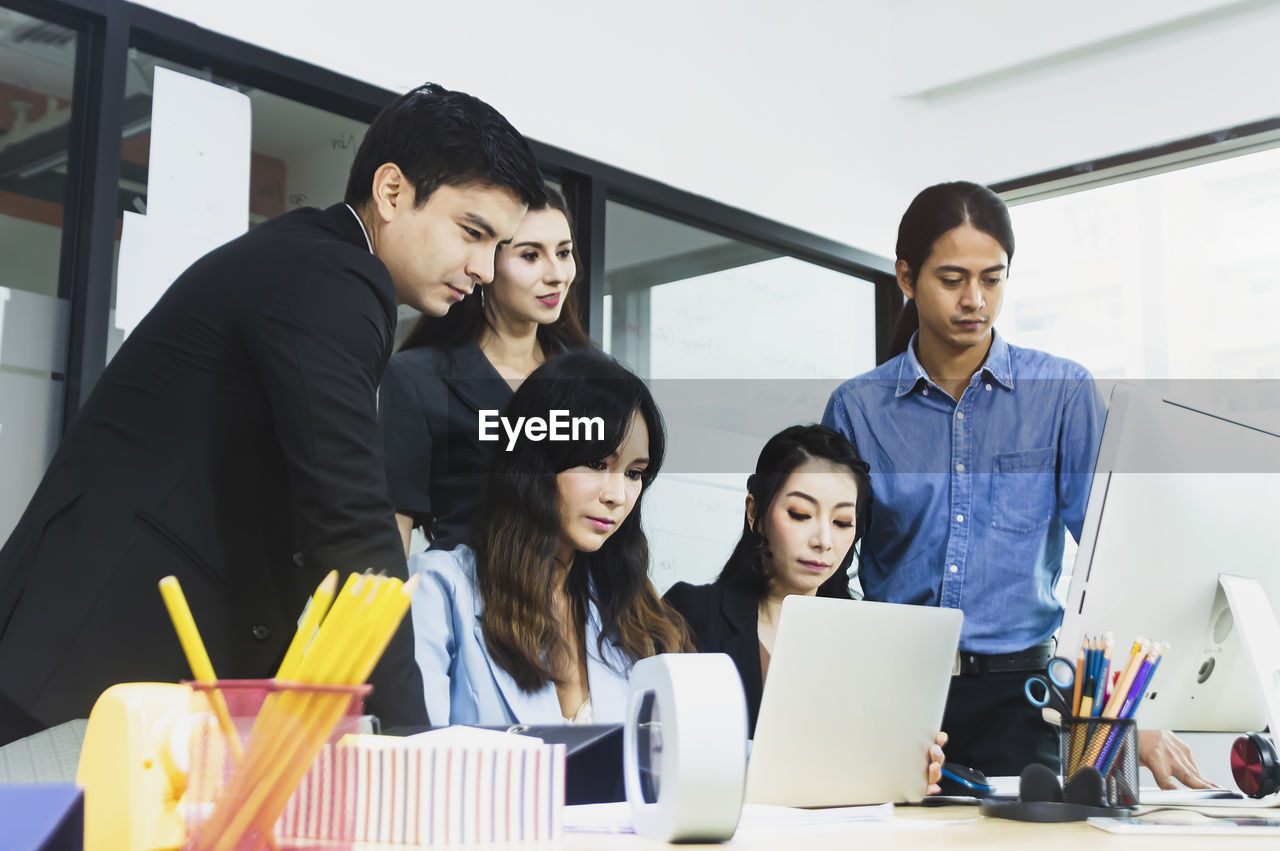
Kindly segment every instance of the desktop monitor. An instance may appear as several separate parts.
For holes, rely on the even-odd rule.
[[[1074,657],[1084,636],[1112,631],[1117,639],[1113,667],[1124,664],[1136,636],[1171,644],[1136,715],[1143,728],[1206,731],[1260,731],[1266,722],[1255,674],[1218,583],[1219,574],[1233,574],[1258,580],[1276,612],[1280,593],[1280,435],[1174,399],[1152,388],[1120,383],[1113,390],[1059,638],[1059,654]]]

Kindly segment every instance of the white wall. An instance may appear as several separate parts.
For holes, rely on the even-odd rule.
[[[869,250],[890,253],[897,217],[915,191],[935,180],[960,177],[993,181],[1268,117],[1280,111],[1275,81],[1280,78],[1280,7],[1274,2],[1206,0],[1057,0],[1031,4],[1007,0],[879,0],[764,2],[757,0],[656,0],[643,4],[495,0],[479,5],[399,0],[289,2],[140,0],[196,24],[398,91],[429,78],[487,99],[532,137]]]

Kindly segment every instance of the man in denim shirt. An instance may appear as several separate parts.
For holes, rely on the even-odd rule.
[[[868,600],[961,608],[965,615],[956,675],[953,679],[943,726],[950,735],[948,758],[995,775],[1017,774],[1033,760],[1058,768],[1057,734],[1025,700],[1022,688],[1028,672],[1042,669],[1055,651],[1053,639],[1064,609],[1053,593],[1061,573],[1065,530],[1079,540],[1106,410],[1088,371],[1077,363],[1006,343],[992,328],[1002,302],[1014,240],[1006,207],[990,190],[972,183],[951,183],[924,189],[904,215],[898,236],[896,273],[907,302],[889,361],[835,390],[822,419],[854,442],[873,472],[874,519],[861,554],[860,577]],[[1148,737],[1150,767],[1164,786],[1170,772],[1190,784],[1200,781],[1185,745],[1170,736]]]

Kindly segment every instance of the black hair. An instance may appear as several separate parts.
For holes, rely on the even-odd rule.
[[[923,190],[914,198],[901,219],[896,244],[896,258],[906,262],[913,278],[919,274],[936,241],[946,233],[966,223],[994,238],[1002,246],[1011,264],[1014,253],[1014,237],[1008,208],[1000,197],[986,186],[965,180],[933,185]],[[887,355],[891,358],[906,351],[912,335],[919,328],[919,318],[914,299],[909,299],[895,323]]]
[[[599,650],[610,640],[634,660],[663,652],[692,651],[694,646],[681,616],[658,596],[648,576],[649,550],[641,519],[643,495],[661,467],[665,451],[665,427],[659,410],[644,382],[607,355],[592,349],[579,349],[546,362],[526,378],[503,411],[507,419],[538,417],[550,422],[552,411],[565,411],[576,417],[601,417],[604,439],[538,440],[519,437],[510,451],[497,451],[473,536],[478,587],[485,605],[480,624],[491,655],[525,691],[532,692],[557,679],[557,668],[566,662],[566,650],[553,609],[555,557],[563,539],[557,473],[605,459],[623,443],[637,412],[648,429],[648,464],[641,476],[642,491],[630,513],[596,552],[576,552],[565,583],[580,630],[584,627],[589,604],[594,601],[601,618]]]
[[[767,595],[771,578],[765,570],[763,558],[766,543],[759,529],[784,483],[795,469],[810,460],[824,461],[848,471],[854,477],[856,492],[855,537],[836,570],[817,590],[817,596],[851,598],[849,568],[870,525],[872,498],[869,468],[856,449],[843,435],[824,425],[795,425],[787,428],[770,438],[760,453],[755,473],[748,477],[747,488],[756,506],[754,523],[744,515],[743,533],[714,583],[741,587],[759,600]]]
[[[481,284],[472,293],[442,316],[422,315],[399,347],[399,351],[428,346],[455,348],[480,339],[486,327],[493,328],[491,299],[486,302],[481,296]],[[593,345],[593,341],[582,327],[579,311],[580,293],[586,291],[586,277],[575,239],[572,250],[576,271],[560,314],[555,322],[537,326],[536,337],[544,357],[548,359],[559,350]],[[545,186],[545,203],[529,206],[529,213],[552,208],[566,217],[572,239],[575,235],[573,218],[563,197],[552,186]],[[510,246],[499,246],[498,251],[510,250]]]
[[[535,158],[527,142],[503,116],[486,103],[470,95],[428,83],[412,89],[381,110],[368,129],[358,149],[349,174],[344,201],[356,208],[371,199],[374,174],[385,162],[397,165],[415,189],[415,206],[419,207],[442,185],[458,186],[484,184],[511,189],[527,205],[541,204],[544,199],[543,181]]]

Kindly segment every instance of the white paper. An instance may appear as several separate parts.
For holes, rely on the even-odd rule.
[[[119,254],[115,325],[127,334],[139,323],[178,276],[197,260],[226,241],[182,229],[162,220],[125,211]]]
[[[220,244],[246,231],[249,211],[251,144],[251,105],[248,97],[231,89],[163,68],[155,68],[152,98],[152,119],[147,192],[147,214],[186,231],[204,234]]]
[[[146,216],[124,211],[118,268],[115,326],[128,335],[178,275],[207,252],[244,233],[248,228],[251,149],[251,111],[249,98],[234,90],[161,68],[155,68],[153,91]]]
[[[1261,818],[1254,816],[1207,816],[1187,809],[1175,812],[1158,812],[1131,818],[1110,818],[1092,817],[1087,820],[1089,825],[1111,833],[1161,835],[1218,835],[1239,836],[1280,835],[1280,820]],[[1239,824],[1232,819],[1246,819]]]
[[[433,746],[458,746],[534,750],[543,746],[544,742],[539,738],[525,735],[458,725],[443,727],[404,737],[404,741]]]
[[[53,373],[66,372],[67,340],[71,302],[65,299],[0,286],[0,365]]]

